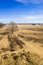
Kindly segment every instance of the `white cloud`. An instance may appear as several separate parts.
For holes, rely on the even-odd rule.
[[[16,1],[27,4],[31,3],[34,4],[39,4],[43,3],[43,0],[16,0]]]
[[[38,15],[34,16],[25,16],[22,18],[27,19],[43,19],[43,15]]]
[[[24,3],[28,3],[28,0],[15,0],[18,2]]]

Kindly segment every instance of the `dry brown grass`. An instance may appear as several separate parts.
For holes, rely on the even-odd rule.
[[[0,55],[0,65],[43,65],[43,25],[41,26],[40,25],[18,25],[20,29],[19,31],[14,32],[13,34],[10,33],[9,35],[8,34],[0,34],[0,53],[1,55]],[[3,28],[1,28],[1,30],[0,30],[3,33],[3,31],[5,32],[7,29],[7,27],[10,28],[8,27],[9,25],[4,26]],[[14,54],[13,52],[17,51],[16,52],[19,52],[19,50],[22,50],[23,49],[23,52],[21,51],[20,53],[17,54],[18,55]],[[3,54],[3,53],[7,53],[8,52],[8,54]],[[3,30],[2,29],[3,29]],[[13,50],[13,51],[12,51]],[[11,54],[10,54],[11,53]]]

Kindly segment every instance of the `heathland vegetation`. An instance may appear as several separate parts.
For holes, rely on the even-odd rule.
[[[2,24],[1,22],[0,27],[0,65],[43,65],[43,25],[33,25],[35,24],[31,25],[32,24],[28,25],[24,25],[16,24],[12,22],[9,24]]]

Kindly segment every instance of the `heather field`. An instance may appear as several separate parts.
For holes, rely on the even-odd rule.
[[[23,25],[17,24],[18,25],[14,24],[6,24],[0,27],[0,65],[43,65],[43,26],[41,23],[40,25],[36,24],[32,25],[34,24],[27,24],[29,25],[25,24],[26,25],[22,24]]]

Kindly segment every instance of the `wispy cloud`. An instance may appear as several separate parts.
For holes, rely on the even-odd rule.
[[[28,0],[15,0],[22,3],[27,3]]]
[[[43,19],[43,15],[35,15],[33,16],[25,16],[22,18],[27,19],[29,20],[30,19]]]
[[[43,3],[43,0],[17,0],[15,1],[27,4],[31,3],[34,4],[39,4]]]

